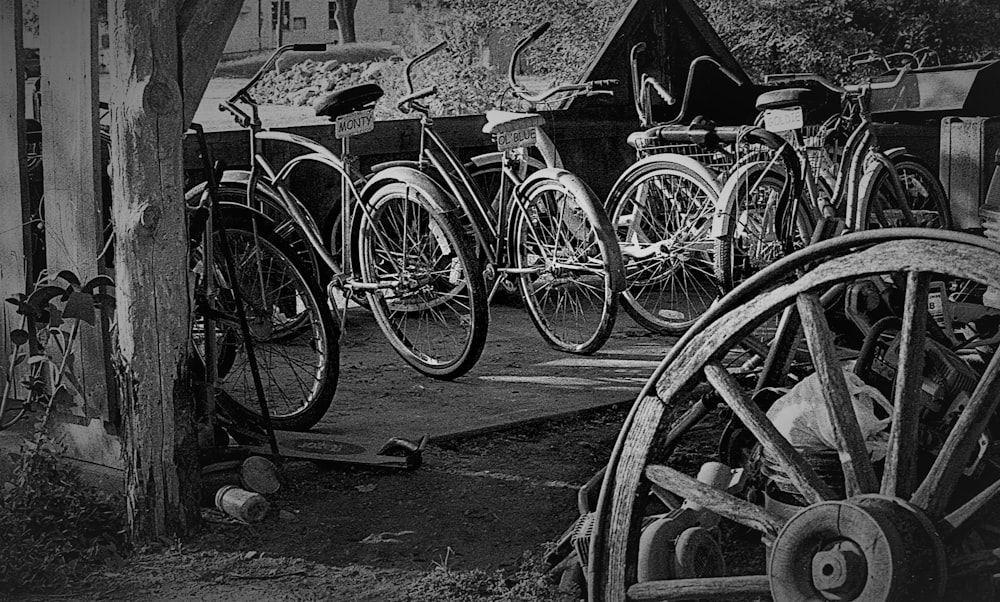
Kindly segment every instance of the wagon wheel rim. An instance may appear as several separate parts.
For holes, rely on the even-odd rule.
[[[654,484],[757,531],[766,540],[798,545],[805,530],[782,517],[728,493],[708,487],[650,456],[654,437],[663,446],[666,410],[674,398],[704,380],[777,460],[807,503],[797,524],[819,517],[832,505],[882,529],[889,554],[868,553],[863,569],[867,575],[900,555],[899,532],[890,525],[901,521],[909,542],[920,540],[929,552],[913,563],[934,585],[939,599],[948,575],[1000,570],[995,549],[963,554],[955,552],[957,542],[983,520],[984,510],[1000,495],[1000,483],[991,484],[960,504],[952,499],[959,477],[1000,396],[1000,355],[994,354],[929,470],[918,474],[915,462],[919,424],[916,413],[924,355],[913,351],[924,348],[928,282],[933,274],[972,279],[993,287],[1000,286],[1000,248],[982,239],[951,233],[931,233],[909,230],[849,235],[826,247],[832,259],[821,262],[796,280],[789,279],[798,268],[823,257],[810,249],[786,258],[785,269],[770,269],[769,281],[753,278],[739,290],[741,308],[707,315],[677,344],[642,391],[619,436],[600,495],[590,547],[588,577],[591,601],[662,600],[773,592],[776,600],[791,599],[783,580],[799,588],[787,564],[771,563],[771,574],[636,583],[634,567],[639,523],[637,494]],[[838,497],[776,429],[722,364],[722,355],[762,320],[786,305],[797,311],[824,393],[824,403],[831,414],[845,476],[846,499]],[[894,407],[885,466],[881,474],[875,472],[853,412],[846,383],[833,349],[819,296],[826,288],[851,279],[886,273],[904,273],[905,292],[898,377],[893,392]],[[851,600],[903,600],[903,576],[888,579],[887,594],[867,589],[854,563],[845,598],[842,584],[835,595]],[[823,548],[815,570],[835,569],[850,553]],[[853,533],[839,533],[839,539],[852,543]],[[826,591],[811,580],[812,592]],[[696,411],[697,402],[687,408],[688,415]],[[797,255],[810,255],[808,262]]]

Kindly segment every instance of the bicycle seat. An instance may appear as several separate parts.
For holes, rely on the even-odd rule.
[[[818,108],[827,100],[818,91],[806,88],[788,88],[769,91],[757,96],[756,107],[759,111],[770,109],[779,109],[800,106],[806,109]]]
[[[488,134],[493,134],[516,131],[533,127],[538,127],[544,124],[544,118],[538,114],[530,113],[522,113],[490,110],[486,112],[487,123],[482,128],[483,133]]]
[[[378,85],[371,83],[357,85],[341,88],[320,96],[312,103],[316,116],[324,116],[334,119],[338,117],[363,108],[375,102],[383,96],[384,92]]]

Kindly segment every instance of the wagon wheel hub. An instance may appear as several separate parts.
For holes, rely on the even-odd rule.
[[[773,597],[778,602],[797,600],[884,602],[918,599],[941,599],[946,578],[944,550],[939,537],[928,519],[918,510],[900,500],[867,494],[844,501],[822,502],[805,508],[789,520],[774,542],[769,563],[769,576]]]
[[[868,575],[868,569],[864,553],[856,543],[850,540],[842,540],[828,544],[812,557],[812,578],[815,589],[826,598],[831,600],[852,599],[863,591]]]

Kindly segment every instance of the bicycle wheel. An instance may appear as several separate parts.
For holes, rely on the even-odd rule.
[[[493,212],[491,216],[495,217],[495,213],[499,205],[499,196],[504,177],[501,162],[503,158],[497,157],[496,161],[477,165],[471,162],[466,163],[465,167],[471,178],[478,188],[489,210]],[[529,157],[525,164],[525,173],[520,177],[524,178],[546,166],[541,162]],[[512,186],[509,181],[506,192],[510,194]]]
[[[768,167],[768,162],[761,161],[747,164],[731,174],[722,191],[718,206],[728,208],[723,215],[717,214],[715,219],[724,225],[715,237],[714,270],[716,278],[724,291],[732,290],[748,277],[786,254],[786,243],[776,231],[778,205],[785,178],[783,171]],[[793,251],[802,248],[810,241],[812,229],[805,208],[799,205],[796,215],[796,231],[792,245]]]
[[[804,600],[996,600],[995,563],[974,562],[991,555],[998,544],[997,513],[989,511],[998,494],[998,468],[987,451],[995,438],[998,353],[987,349],[974,370],[955,354],[937,352],[928,314],[928,282],[941,272],[998,287],[1000,248],[982,238],[910,229],[853,234],[824,242],[788,257],[720,303],[720,310],[672,349],[640,394],[612,452],[597,508],[576,547],[588,550],[589,601],[702,599],[799,601]],[[809,377],[817,386],[801,411],[768,412],[754,391],[756,385],[731,373],[718,361],[748,328],[787,307],[800,316],[811,362],[794,374],[779,373],[787,383],[794,376]],[[831,287],[866,279],[890,277],[904,273],[892,303],[901,332],[890,354],[875,353],[879,366],[870,373],[843,364],[844,354],[818,298]],[[718,466],[710,441],[728,416],[736,416],[751,434],[747,443],[761,446],[743,471],[744,481],[736,488],[728,466]],[[951,379],[934,407],[925,406],[920,394],[945,366],[962,374],[961,380]],[[818,415],[832,434],[818,446],[795,436],[798,426]],[[887,421],[871,414],[874,401],[858,383],[881,390],[891,405]],[[731,530],[717,523],[720,515],[746,526],[754,537],[718,539]],[[683,536],[698,535],[702,544],[696,548],[682,546]],[[685,500],[684,508],[701,507],[704,513],[678,509]]]
[[[576,189],[557,178],[543,178],[535,181],[528,187],[514,216],[509,234],[518,276],[517,282],[530,317],[539,333],[554,348],[571,353],[588,354],[599,350],[611,335],[617,312],[616,272],[621,265],[618,245],[606,216],[600,221],[603,211],[591,192],[581,185]],[[586,210],[587,203],[597,212],[597,222]]]
[[[913,217],[913,224],[907,224],[896,201],[889,172],[881,167],[872,178],[870,186],[866,186],[862,193],[866,195],[869,213],[868,228],[876,228],[909,226],[951,229],[952,224],[947,197],[939,180],[923,162],[911,155],[900,155],[892,159],[904,191],[908,205]]]
[[[683,164],[665,159],[635,167],[621,179],[609,196],[608,206],[625,262],[627,287],[622,296],[624,308],[636,322],[652,332],[671,334],[683,333],[721,294],[713,269],[714,246],[711,237],[712,219],[719,186]]]
[[[307,430],[319,421],[331,405],[339,374],[339,328],[323,293],[282,237],[276,235],[267,219],[236,208],[227,208],[224,219],[238,284],[251,330],[252,343],[274,428],[286,430]],[[216,397],[221,409],[236,421],[245,420],[262,425],[262,417],[234,300],[233,283],[225,266],[219,232],[216,228],[214,267],[219,293],[215,309],[217,334],[219,386],[228,394]],[[196,347],[204,357],[204,318],[197,317],[194,334]],[[193,250],[197,274],[204,274],[207,267],[199,247]]]
[[[405,182],[391,182],[381,187],[367,200],[368,218],[357,220],[355,253],[360,280],[365,286],[378,285],[378,290],[368,292],[369,304],[378,324],[397,353],[419,372],[437,379],[452,379],[464,374],[476,364],[484,348],[488,325],[488,301],[480,265],[468,237],[464,235],[455,212],[442,210],[447,204],[430,186],[418,187]]]

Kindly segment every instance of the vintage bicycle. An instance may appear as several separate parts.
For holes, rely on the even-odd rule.
[[[376,84],[364,84],[335,90],[320,97],[314,104],[316,115],[331,119],[342,145],[339,155],[317,142],[296,134],[264,129],[251,89],[286,51],[323,51],[325,44],[293,44],[278,48],[250,81],[220,106],[251,134],[251,170],[226,173],[220,193],[242,195],[245,204],[260,211],[301,255],[314,258],[313,273],[323,277],[328,297],[349,300],[363,294],[376,321],[395,351],[416,370],[433,378],[452,379],[464,374],[475,364],[483,348],[489,315],[481,268],[447,194],[433,180],[409,165],[396,165],[380,169],[366,179],[360,176],[350,153],[350,139],[373,129],[373,105],[383,94]],[[338,226],[326,237],[316,218],[292,191],[293,178],[307,166],[327,169],[339,182],[339,196],[332,211]],[[280,165],[272,165],[265,156],[265,143],[288,145],[299,153]],[[347,319],[345,304],[340,319]]]
[[[856,231],[876,227],[911,226],[951,228],[950,214],[946,196],[938,180],[920,159],[899,148],[883,152],[878,144],[868,104],[870,90],[897,87],[908,70],[904,66],[891,81],[839,86],[816,74],[796,74],[767,77],[768,83],[798,84],[793,87],[769,91],[757,98],[764,129],[783,135],[776,145],[774,137],[758,155],[730,175],[720,194],[713,227],[715,275],[728,291],[750,274],[792,250],[810,242],[819,219],[838,226],[816,235],[823,238],[842,231]]]
[[[584,354],[596,352],[609,338],[614,325],[618,295],[624,284],[621,257],[609,220],[596,196],[580,178],[562,168],[553,144],[541,129],[545,119],[539,114],[498,111],[487,111],[483,132],[494,137],[500,154],[465,165],[434,130],[428,107],[418,101],[437,92],[433,86],[414,92],[412,70],[406,69],[408,95],[399,101],[400,110],[418,112],[421,121],[420,156],[416,166],[433,174],[454,197],[463,214],[463,224],[473,234],[485,266],[486,279],[492,283],[491,298],[506,282],[514,281],[537,331],[552,347],[565,352]],[[507,75],[514,92],[536,103],[557,96],[587,95],[601,91],[609,82],[560,85],[531,96],[516,84],[514,72],[520,53],[547,30],[550,24],[541,25],[516,44]],[[442,42],[413,60],[412,66],[445,47]],[[527,151],[533,147],[539,149],[544,162],[531,161]]]

